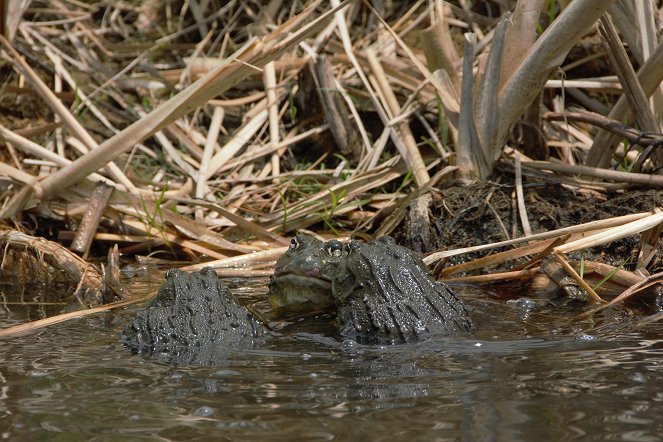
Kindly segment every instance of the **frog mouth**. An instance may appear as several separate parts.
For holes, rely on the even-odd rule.
[[[323,277],[310,275],[306,275],[298,273],[286,273],[274,276],[273,281],[279,285],[284,286],[297,287],[303,289],[319,289],[331,291],[331,280]]]
[[[270,304],[274,307],[296,308],[299,309],[304,304],[311,306],[310,309],[325,308],[333,303],[332,294],[332,284],[330,280],[316,276],[297,273],[283,273],[273,277],[269,284],[270,300]]]

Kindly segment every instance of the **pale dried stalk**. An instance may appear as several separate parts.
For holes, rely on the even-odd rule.
[[[184,160],[175,147],[165,134],[163,131],[157,131],[154,136],[161,146],[167,155],[166,157],[167,161],[171,162],[178,166],[181,170],[193,179],[197,178],[197,174],[193,166]],[[136,106],[133,108],[143,119],[147,114],[140,107]]]
[[[102,312],[108,311],[112,309],[142,302],[147,300],[154,295],[151,295],[141,298],[116,302],[84,310],[66,313],[14,326],[0,330],[0,339],[22,336],[49,326],[70,320],[79,318]]]
[[[533,261],[541,258],[549,253],[552,247],[568,239],[572,235],[565,235],[556,238],[532,242],[523,246],[496,253],[452,266],[446,267],[439,274],[444,277],[462,272],[467,272],[479,269],[483,269],[530,255],[534,255]]]
[[[405,120],[396,125],[400,138],[406,151],[401,153],[412,172],[418,186],[422,186],[431,179],[430,177],[417,146],[415,138],[410,129],[409,125]],[[402,111],[395,95],[389,84],[383,69],[374,51],[370,48],[366,50],[367,58],[373,74],[376,79],[378,87],[384,100],[385,108],[391,121],[400,115]]]
[[[553,252],[553,256],[555,260],[561,264],[564,269],[578,284],[589,296],[597,302],[603,303],[607,302],[603,300],[575,270],[566,260],[561,253],[557,253]]]
[[[269,145],[262,146],[254,151],[248,151],[242,154],[233,160],[228,162],[216,172],[219,173],[235,168],[243,164],[251,162],[264,156],[269,155],[275,152],[300,142],[305,139],[322,133],[328,130],[328,125],[326,124],[310,129],[297,135],[286,138],[282,142],[275,146]]]
[[[499,97],[499,107],[501,111],[499,119],[497,139],[502,143],[506,138],[512,126],[527,107],[540,92],[550,72],[561,64],[570,49],[593,25],[614,0],[575,0],[559,15],[534,44],[523,61],[504,86]]]
[[[631,235],[636,234],[655,227],[663,222],[663,212],[657,211],[657,213],[651,214],[641,219],[591,235],[587,237],[574,241],[565,244],[557,247],[553,251],[553,253],[568,253],[573,251],[580,250],[605,244]]]
[[[267,104],[269,124],[270,143],[275,146],[280,142],[279,111],[279,101],[276,94],[276,78],[274,62],[266,63],[263,73],[263,79],[267,100]],[[275,151],[271,156],[271,175],[275,176],[280,174],[280,155]]]
[[[263,251],[246,254],[238,256],[211,261],[204,263],[191,265],[181,268],[182,270],[189,271],[197,271],[205,267],[222,268],[243,267],[275,261],[289,248],[287,246],[283,246]]]
[[[546,81],[545,88],[579,88],[603,91],[621,91],[621,85],[616,77],[612,76],[608,76],[604,77],[591,79],[571,79],[561,80],[551,79]]]
[[[538,23],[543,4],[545,0],[518,0],[514,12],[506,20],[510,21],[506,33],[504,47],[508,48],[503,55],[499,85],[502,86],[510,79],[516,69],[520,64],[536,40],[536,27]]]
[[[160,230],[140,221],[126,219],[123,223],[139,231],[144,232],[150,238],[158,239],[185,247],[204,255],[205,255],[218,259],[223,259],[227,256],[216,251],[203,246],[195,242],[180,238],[180,237],[165,231]],[[127,209],[123,207],[113,206],[117,210],[141,218],[141,215],[136,211],[131,209]]]
[[[289,242],[279,235],[266,229],[250,220],[246,219],[230,210],[224,208],[217,204],[207,202],[198,200],[194,200],[187,198],[177,198],[176,200],[183,203],[194,206],[199,206],[204,207],[212,211],[216,212],[225,217],[233,224],[230,225],[236,225],[241,229],[256,236],[270,242],[285,244]]]
[[[515,279],[519,279],[530,280],[538,274],[541,271],[537,268],[535,269],[530,269],[505,272],[501,272],[484,275],[476,275],[460,277],[446,278],[441,278],[442,281],[447,282],[471,284],[480,284],[484,283],[489,284],[493,284],[498,281],[511,281]]]
[[[663,176],[639,173],[625,172],[586,166],[573,165],[543,161],[527,161],[522,163],[524,168],[529,168],[553,171],[598,178],[625,183],[639,184],[657,188],[663,187]]]
[[[236,132],[232,139],[227,142],[211,159],[207,168],[205,179],[209,179],[223,167],[229,159],[233,157],[241,148],[245,146],[256,133],[260,130],[267,120],[268,116],[268,109],[264,108]]]
[[[626,223],[644,218],[652,214],[649,212],[634,214],[611,218],[604,220],[590,222],[546,232],[535,234],[529,237],[523,237],[510,240],[470,247],[456,249],[438,252],[433,253],[424,258],[424,262],[429,265],[439,260],[453,256],[508,246],[530,241],[548,239],[572,233],[576,233],[609,228],[615,226],[620,226]]]
[[[205,143],[198,173],[195,178],[196,182],[195,194],[196,198],[203,198],[209,190],[207,183],[209,168],[214,149],[217,144],[222,122],[224,115],[224,111],[223,107],[215,106],[212,116],[207,138]],[[203,215],[203,210],[196,210],[196,220],[202,221]]]
[[[57,154],[37,144],[26,138],[19,135],[15,132],[9,130],[0,124],[0,139],[10,143],[14,146],[21,149],[25,152],[52,162],[60,166],[65,166],[71,163],[71,160]],[[94,173],[89,176],[90,180],[95,181],[104,182],[114,187],[119,187],[116,183],[111,180],[96,173]]]
[[[522,186],[522,173],[520,156],[520,152],[516,151],[515,156],[515,183],[516,195],[518,211],[524,235],[527,237],[532,235],[531,227],[528,220],[526,206],[525,208],[524,194]]]
[[[663,42],[661,42],[651,56],[638,71],[638,79],[641,86],[647,96],[651,95],[659,86],[663,79]],[[615,147],[620,141],[619,137],[605,130],[599,130],[595,136],[594,141],[586,160],[586,164],[590,166],[607,167],[610,163],[613,152]],[[619,121],[625,121],[630,113],[629,105],[626,98],[623,94],[615,104],[609,113],[608,118]]]
[[[37,181],[37,178],[34,176],[21,170],[17,169],[2,162],[0,162],[0,173],[17,181],[26,184],[31,184]]]
[[[649,106],[649,101],[638,80],[635,72],[624,47],[621,42],[618,34],[610,15],[604,14],[600,21],[599,30],[602,38],[606,46],[606,52],[616,72],[624,90],[624,94],[629,102],[634,114],[635,120],[643,131],[654,132],[658,132],[660,128]]]
[[[633,296],[638,292],[654,285],[660,284],[663,280],[663,271],[652,275],[633,285],[606,304],[598,307],[587,314],[592,314],[611,306],[625,301]]]

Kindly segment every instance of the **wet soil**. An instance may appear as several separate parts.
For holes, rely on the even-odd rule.
[[[436,189],[412,202],[407,209],[404,221],[391,233],[399,243],[423,253],[488,244],[523,236],[522,224],[518,213],[513,176],[501,175],[499,181],[472,184],[465,186],[453,185]],[[523,188],[527,217],[533,233],[539,233],[598,220],[651,210],[662,205],[663,195],[661,191],[632,189],[622,193],[606,194],[573,189],[557,184],[538,182],[525,182]],[[617,266],[626,260],[625,268],[629,269],[636,262],[640,239],[639,235],[635,235],[584,252],[584,258]],[[471,259],[502,250],[494,250],[451,258],[450,264]],[[653,271],[662,265],[658,257],[651,262],[649,270]],[[658,248],[663,251],[663,241],[659,238]],[[571,259],[579,259],[580,255],[569,254]],[[422,215],[422,204],[426,209]]]

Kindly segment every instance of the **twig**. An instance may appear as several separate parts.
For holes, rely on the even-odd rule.
[[[571,233],[575,233],[608,228],[621,225],[632,221],[642,219],[652,214],[649,212],[634,214],[611,218],[604,220],[590,222],[532,235],[528,237],[515,238],[511,240],[481,245],[438,252],[433,253],[424,258],[424,262],[429,265],[441,259],[453,256],[508,246],[530,241],[553,238]]]
[[[15,337],[31,333],[46,327],[73,319],[79,318],[111,310],[112,309],[142,302],[149,299],[154,295],[150,295],[141,298],[116,302],[93,308],[58,315],[18,325],[0,330],[0,339]]]
[[[524,236],[531,236],[532,232],[528,219],[524,199],[524,195],[522,185],[522,174],[520,156],[520,152],[516,151],[515,154],[515,186],[518,211],[520,218],[523,230]]]
[[[553,256],[557,262],[559,262],[566,271],[580,286],[589,296],[597,302],[604,303],[606,302],[597,294],[578,274],[569,264],[561,253],[553,253],[552,257]]]
[[[523,167],[535,169],[546,170],[590,177],[600,178],[600,179],[625,183],[637,184],[659,188],[663,187],[663,176],[657,175],[616,171],[595,167],[557,163],[546,161],[527,161],[522,163]]]

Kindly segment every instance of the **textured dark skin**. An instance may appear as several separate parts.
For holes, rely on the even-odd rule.
[[[421,259],[415,252],[395,244],[393,239],[385,237],[366,243],[352,242],[346,245],[334,240],[324,242],[299,234],[293,241],[290,250],[279,259],[274,276],[270,282],[270,295],[279,297],[281,303],[300,302],[336,309],[338,322],[343,336],[365,343],[392,344],[413,342],[435,335],[456,335],[471,330],[472,324],[464,305],[446,286],[434,279]],[[169,270],[156,298],[125,327],[122,341],[135,352],[157,354],[170,362],[183,363],[213,364],[223,359],[230,349],[247,349],[269,333],[248,310],[240,306],[212,268],[206,268],[198,272],[189,274],[178,270]]]
[[[344,247],[343,257],[332,282],[332,291],[337,307],[337,317],[342,334],[365,343],[395,343],[414,342],[431,335],[454,335],[471,331],[472,324],[465,306],[450,290],[446,285],[434,279],[421,259],[416,253],[404,247],[396,245],[391,237],[383,237],[367,243],[351,242]]]
[[[156,297],[147,308],[137,313],[134,319],[125,327],[121,341],[136,352],[168,354],[173,359],[179,362],[207,362],[199,360],[212,357],[206,354],[214,348],[219,349],[237,344],[243,346],[252,345],[254,340],[266,334],[264,327],[252,314],[238,304],[212,268],[206,268],[191,274],[178,270],[169,270],[165,276],[165,280]]]

